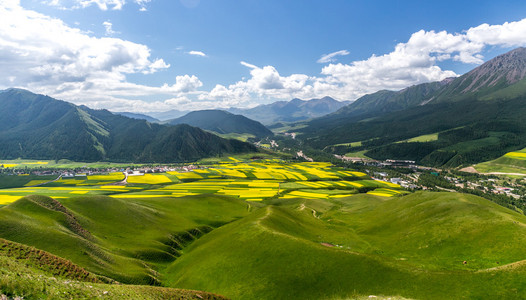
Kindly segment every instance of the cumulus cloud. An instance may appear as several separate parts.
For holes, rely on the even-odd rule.
[[[193,50],[188,52],[186,52],[190,55],[204,57],[208,56],[203,52],[201,51],[197,51]]]
[[[329,54],[325,54],[319,59],[318,59],[317,63],[327,63],[336,61],[336,56],[343,56],[351,54],[346,50],[341,50],[339,51],[333,52]]]
[[[184,75],[174,78],[175,83],[154,87],[127,82],[126,74],[151,74],[171,67],[162,58],[151,58],[151,51],[147,46],[116,38],[107,37],[97,38],[75,28],[70,27],[61,21],[21,7],[18,0],[4,0],[0,7],[0,72],[6,76],[0,76],[0,88],[15,87],[27,88],[32,91],[50,95],[54,97],[97,108],[110,108],[116,105],[124,105],[128,99],[136,99],[129,104],[138,103],[136,97],[159,95],[170,97],[181,97],[185,94],[197,93],[197,89],[203,84],[196,76]],[[110,21],[102,24],[112,31]],[[152,106],[143,101],[143,108]]]

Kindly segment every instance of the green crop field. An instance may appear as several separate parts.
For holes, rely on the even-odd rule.
[[[501,157],[491,161],[480,163],[474,166],[476,170],[482,173],[507,173],[524,174],[526,177],[526,148],[519,151],[507,153]]]
[[[39,271],[34,265],[27,266],[28,282],[23,284],[13,274],[16,263],[11,256],[0,259],[0,287],[0,293],[29,297],[64,293],[70,297],[95,297],[102,289],[117,297],[160,298],[158,290],[141,290],[140,295],[135,284],[156,285],[180,289],[205,291],[234,299],[367,299],[369,295],[394,299],[457,299],[462,298],[519,299],[524,291],[526,232],[526,217],[481,198],[465,194],[425,192],[410,193],[391,183],[371,179],[364,173],[332,166],[328,163],[289,163],[277,159],[252,161],[237,157],[222,158],[220,163],[203,162],[194,170],[123,177],[123,173],[67,178],[38,186],[24,186],[28,181],[20,181],[19,186],[0,189],[4,206],[0,208],[0,238],[41,249],[68,261],[89,273],[124,283],[116,288],[100,283],[91,284],[96,288],[86,292],[86,283],[64,286],[42,278],[48,294],[39,285],[30,289]]]
[[[398,142],[429,142],[438,140],[438,133],[432,133],[434,134],[429,134],[423,135],[409,139],[402,141]]]

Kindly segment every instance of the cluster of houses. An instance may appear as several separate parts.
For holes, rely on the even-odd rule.
[[[138,176],[151,173],[161,173],[171,171],[187,172],[199,168],[194,165],[186,165],[178,167],[170,166],[146,166],[122,168],[98,168],[94,169],[90,168],[62,169],[36,169],[31,171],[32,175],[42,176],[51,175],[61,176],[63,178],[73,178],[77,177],[94,175],[121,172],[128,174],[128,176]],[[8,173],[10,175],[19,175],[26,174],[27,171],[16,171]]]

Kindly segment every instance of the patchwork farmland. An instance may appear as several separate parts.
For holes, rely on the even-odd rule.
[[[323,199],[347,197],[362,192],[385,197],[389,197],[406,193],[398,185],[382,181],[370,179],[365,173],[357,172],[347,169],[333,167],[330,163],[317,163],[313,162],[289,163],[275,159],[246,162],[231,157],[227,162],[202,166],[190,171],[170,171],[165,173],[132,175],[125,172],[117,172],[106,174],[79,176],[72,178],[61,178],[53,180],[52,177],[22,181],[20,187],[0,189],[0,205],[6,205],[28,195],[43,195],[58,199],[88,195],[106,195],[116,198],[140,198],[181,197],[205,194],[230,196],[248,201],[260,201],[272,198],[280,199],[301,198]]]

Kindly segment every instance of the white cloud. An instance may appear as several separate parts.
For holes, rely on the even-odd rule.
[[[114,31],[112,27],[114,26],[113,25],[111,22],[107,21],[103,22],[103,24],[105,28],[105,34],[108,36],[110,36],[119,32]]]
[[[335,57],[338,56],[343,56],[351,54],[346,50],[341,50],[332,53],[323,55],[317,62],[318,63],[327,63],[336,61]]]
[[[143,11],[147,11],[146,4],[152,1],[150,0],[134,0],[134,2],[140,6],[140,9],[138,10],[145,12]]]
[[[170,90],[171,93],[187,93],[195,91],[204,84],[195,76],[183,75],[185,76],[177,76],[176,79],[176,83],[173,85],[169,87],[165,84],[162,88]]]
[[[244,61],[241,61],[240,64],[251,69],[258,69],[258,67],[252,64],[250,64]]]
[[[77,0],[78,4],[83,8],[89,7],[90,6],[94,4],[98,6],[100,10],[108,10],[109,7],[113,10],[121,10],[125,3],[125,0]]]
[[[204,52],[200,51],[197,51],[194,50],[187,52],[190,56],[191,55],[203,57],[206,57],[207,56]]]
[[[126,0],[47,0],[42,1],[48,5],[56,7],[60,9],[77,9],[86,8],[95,5],[100,9],[105,11],[109,9],[114,10],[121,10],[126,3]],[[140,11],[147,11],[146,4],[152,1],[150,0],[133,0],[136,4],[140,6]]]

